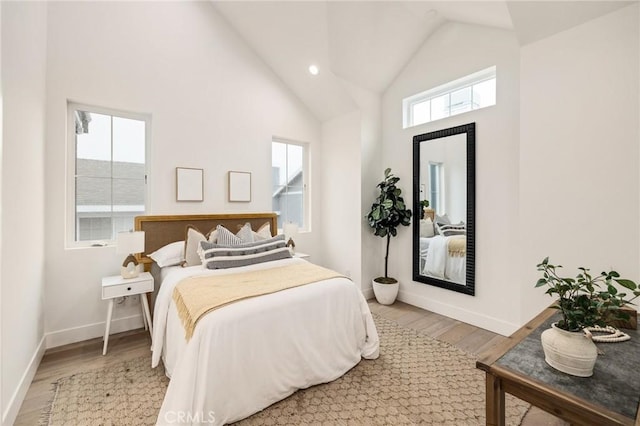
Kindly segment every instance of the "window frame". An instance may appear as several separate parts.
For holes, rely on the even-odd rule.
[[[67,100],[66,119],[67,126],[66,157],[65,172],[67,177],[65,200],[65,248],[70,249],[97,246],[115,246],[115,236],[111,239],[90,240],[76,241],[76,136],[74,112],[78,110],[115,117],[137,120],[145,122],[145,158],[144,171],[145,175],[144,194],[144,214],[149,211],[149,172],[151,129],[151,114],[126,111],[111,108],[103,107]]]
[[[492,66],[417,94],[404,98],[402,102],[403,120],[403,129],[417,126],[452,117],[458,115],[493,106],[497,104],[497,66]],[[476,108],[473,107],[473,86],[493,79],[496,79],[496,101],[492,104]],[[464,89],[471,88],[471,109],[467,111],[462,111],[452,114],[451,94]],[[448,115],[439,118],[431,119],[433,112],[433,108],[431,101],[444,95],[448,95]],[[414,115],[414,106],[426,102],[430,102],[429,108],[430,114],[429,120],[415,124]]]
[[[298,232],[311,232],[312,227],[311,222],[311,198],[310,183],[311,167],[310,156],[311,144],[307,142],[299,141],[281,137],[273,136],[271,140],[270,151],[271,151],[270,160],[270,169],[273,169],[273,143],[279,143],[287,145],[292,145],[302,147],[303,153],[303,177],[302,181],[303,213],[304,226],[299,226]],[[270,183],[271,201],[273,204],[273,187]],[[283,233],[283,229],[278,227],[278,233]],[[285,217],[283,223],[287,220]]]

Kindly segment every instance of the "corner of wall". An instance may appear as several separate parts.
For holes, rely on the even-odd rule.
[[[2,425],[5,426],[12,425],[15,421],[21,407],[23,401],[28,391],[46,350],[45,339],[43,336],[42,338],[29,362],[27,368],[20,379],[15,391],[8,400],[6,406],[7,407],[2,414]]]

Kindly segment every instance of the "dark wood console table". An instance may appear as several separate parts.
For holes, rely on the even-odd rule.
[[[640,332],[636,330],[623,330],[632,337],[630,341],[619,343],[598,343],[599,354],[593,377],[581,378],[559,372],[546,364],[539,335],[556,320],[557,310],[548,308],[516,332],[499,346],[481,355],[475,366],[486,372],[486,425],[505,426],[505,391],[575,425],[640,425]]]

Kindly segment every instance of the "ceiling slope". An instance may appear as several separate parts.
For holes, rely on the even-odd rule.
[[[537,41],[586,22],[634,3],[633,1],[509,1],[507,5],[516,33],[519,43],[525,45]]]
[[[521,44],[527,44],[634,3],[630,1],[349,1],[213,1],[213,5],[228,21],[254,50],[302,101],[321,122],[354,110],[356,106],[341,82],[346,81],[375,93],[383,93],[420,47],[443,23],[449,21],[486,26],[514,31]],[[311,76],[307,69],[312,63],[319,67],[319,75]]]
[[[328,49],[327,6],[326,2],[257,2],[214,2],[215,7],[257,53],[304,103],[321,122],[355,109],[356,105],[345,92],[340,82],[331,71]],[[307,69],[312,63],[319,67],[319,75],[311,76]]]

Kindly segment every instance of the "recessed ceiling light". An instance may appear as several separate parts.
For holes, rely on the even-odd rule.
[[[308,69],[311,74],[314,75],[318,75],[319,71],[318,67],[315,65],[310,65]]]

